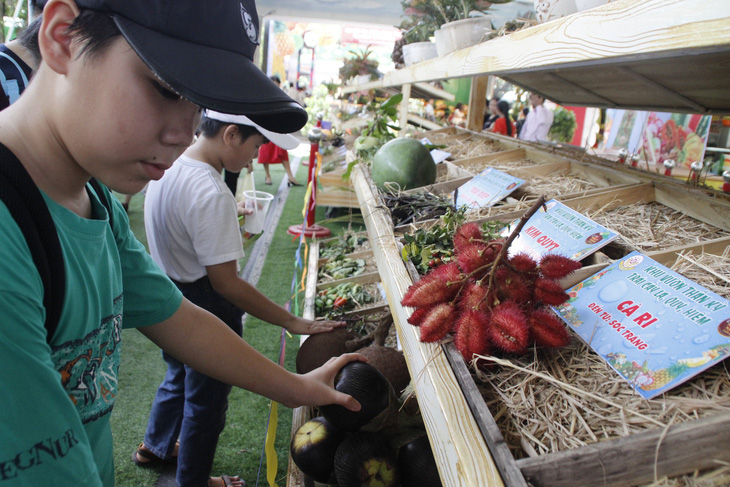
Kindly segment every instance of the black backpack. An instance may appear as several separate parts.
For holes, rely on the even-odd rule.
[[[44,286],[44,296],[43,300],[46,311],[45,327],[47,331],[47,342],[50,343],[58,325],[63,307],[66,280],[63,256],[54,221],[40,191],[16,156],[0,143],[0,198],[5,204],[24,236]],[[91,178],[90,184],[109,214],[111,224],[112,213],[110,204],[99,182]]]

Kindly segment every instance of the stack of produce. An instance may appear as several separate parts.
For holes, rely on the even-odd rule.
[[[572,341],[567,328],[549,307],[563,304],[569,298],[558,281],[581,267],[580,263],[558,254],[548,254],[538,262],[524,252],[507,258],[509,246],[530,216],[542,206],[542,198],[524,217],[507,240],[484,234],[478,223],[465,223],[456,232],[453,239],[456,259],[437,266],[410,287],[401,301],[402,305],[416,308],[408,320],[410,324],[420,327],[420,339],[425,342],[438,342],[453,333],[457,349],[468,362],[476,355],[488,355],[496,353],[525,354],[532,343],[546,347],[564,346]]]
[[[292,460],[304,475],[317,482],[341,486],[424,487],[441,485],[436,464],[420,413],[404,405],[409,395],[407,388],[410,379],[402,352],[377,344],[356,350],[367,357],[368,362],[352,362],[342,367],[335,380],[335,389],[354,397],[363,406],[356,413],[338,405],[321,406],[313,418],[301,425],[293,435],[290,450]],[[329,358],[346,352],[348,343],[357,343],[357,335],[345,329],[340,329],[329,334],[315,335],[307,339],[299,350],[296,369],[301,373]],[[306,344],[314,338],[317,343]]]

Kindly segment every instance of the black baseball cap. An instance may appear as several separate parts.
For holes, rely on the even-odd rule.
[[[181,95],[198,105],[223,113],[245,115],[264,128],[277,133],[294,133],[307,123],[308,115],[301,105],[291,98],[253,63],[254,52],[259,43],[259,22],[254,0],[74,0],[79,7],[109,13],[128,42],[144,62],[167,84]],[[36,0],[36,5],[43,7],[48,0]]]

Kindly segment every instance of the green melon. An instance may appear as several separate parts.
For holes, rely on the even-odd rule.
[[[386,143],[378,150],[373,158],[371,173],[373,181],[380,190],[386,190],[386,184],[395,189],[410,189],[432,184],[436,181],[437,169],[429,150],[417,140],[409,138],[397,138]]]

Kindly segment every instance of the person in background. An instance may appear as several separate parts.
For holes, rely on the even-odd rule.
[[[2,87],[0,94],[0,110],[6,108],[17,100],[29,83],[33,73],[37,68],[40,62],[40,55],[37,36],[42,19],[39,15],[42,11],[33,2],[33,6],[36,16],[24,30],[20,32],[19,37],[0,45],[0,83]]]
[[[287,148],[281,147],[271,140],[259,148],[258,163],[264,165],[265,173],[265,184],[271,185],[272,183],[269,164],[282,164],[286,172],[288,178],[287,182],[288,186],[302,186],[297,181],[291,170]],[[281,82],[279,77],[275,75],[270,78],[277,86],[281,86]],[[288,147],[294,149],[298,145],[298,141],[294,147]],[[295,142],[297,138],[292,137]]]
[[[519,133],[520,134],[525,121],[525,119],[530,110],[528,106],[524,106],[526,107],[523,107],[515,123],[517,131],[517,137],[519,137]]]
[[[365,357],[348,353],[303,376],[289,372],[251,347],[216,316],[188,301],[156,264],[130,230],[126,213],[109,189],[126,194],[138,193],[149,180],[159,180],[190,144],[205,106],[233,113],[244,113],[262,127],[292,133],[306,124],[307,113],[277,87],[252,63],[258,40],[258,18],[253,0],[50,0],[45,4],[38,39],[42,60],[22,96],[0,113],[0,166],[12,165],[25,176],[46,214],[62,252],[65,289],[62,310],[55,327],[46,328],[46,287],[16,219],[10,213],[4,195],[0,205],[0,342],[0,484],[8,485],[114,486],[113,440],[110,419],[116,397],[123,328],[135,328],[176,359],[211,377],[265,396],[288,407],[337,404],[359,411],[359,402],[333,388],[335,374],[347,363]],[[103,184],[95,188],[88,183],[93,178]]]
[[[512,137],[516,137],[516,128],[509,112],[510,108],[509,103],[503,100],[498,102],[498,107],[497,109],[499,117],[493,124],[490,130],[492,132]]]
[[[464,110],[464,105],[459,101],[454,107],[454,109],[448,119],[451,124],[457,126],[464,126],[466,119],[466,114]]]
[[[435,121],[435,117],[434,100],[430,99],[425,103],[424,108],[424,115],[425,119],[433,122]]]
[[[38,48],[38,30],[43,20],[40,16],[42,12],[41,6],[34,1],[29,4],[33,15],[33,20],[20,33],[16,38],[0,45],[0,84],[3,88],[0,92],[0,110],[5,109],[17,100],[23,92],[41,61],[41,54]]]
[[[496,121],[499,116],[497,112],[497,105],[500,99],[496,98],[491,98],[493,99],[488,100],[487,105],[488,110],[486,114],[485,112],[483,126],[482,130],[489,130],[494,122]]]
[[[544,106],[545,98],[536,93],[530,93],[529,98],[532,108],[526,117],[519,136],[520,140],[536,142],[543,140],[547,140],[548,132],[553,121],[554,116],[553,112]]]
[[[343,322],[306,320],[292,314],[272,301],[238,275],[238,260],[244,257],[236,200],[223,184],[221,171],[239,172],[249,167],[260,149],[268,141],[289,149],[299,144],[295,136],[268,131],[244,116],[230,115],[208,110],[200,124],[200,135],[159,181],[149,182],[144,208],[146,234],[152,257],[188,300],[216,315],[240,336],[242,332],[242,314],[246,312],[258,318],[282,327],[295,334],[313,334],[344,326]],[[210,475],[219,436],[225,425],[225,414],[230,386],[197,371],[163,352],[167,373],[155,396],[144,439],[132,457],[138,466],[154,466],[163,463],[169,452],[174,452],[179,438],[177,461],[177,483],[182,486],[203,484]]]

